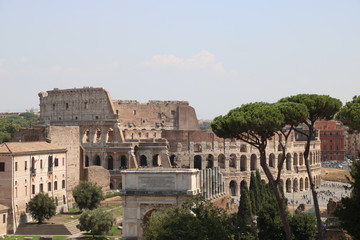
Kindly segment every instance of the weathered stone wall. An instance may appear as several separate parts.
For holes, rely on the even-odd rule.
[[[91,166],[89,167],[85,167],[84,170],[84,175],[85,181],[87,181],[95,183],[99,186],[101,187],[103,192],[107,192],[111,189],[109,189],[110,181],[110,175],[109,171],[100,166]]]

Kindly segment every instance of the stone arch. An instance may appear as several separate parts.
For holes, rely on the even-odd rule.
[[[151,209],[145,213],[143,217],[143,224],[144,228],[146,227],[151,216],[153,212],[157,211],[157,209]]]
[[[241,144],[240,147],[240,152],[247,152],[247,148],[246,144]]]
[[[240,184],[240,190],[243,186],[244,187],[248,188],[248,185],[246,180],[242,180]]]
[[[241,155],[240,160],[240,171],[247,171],[247,157],[245,155]]]
[[[237,169],[236,168],[236,154],[231,154],[230,157],[229,167]]]
[[[230,181],[229,186],[229,191],[231,196],[236,196],[236,191],[237,185],[235,180],[231,180],[233,181]]]
[[[293,165],[294,167],[298,165],[298,154],[296,153],[294,153],[293,160]]]
[[[292,158],[290,153],[287,153],[286,158],[286,170],[290,170],[289,171],[291,170],[291,164],[292,166],[291,161],[292,159],[290,158]]]
[[[194,158],[194,168],[196,168],[200,170],[202,169],[202,157],[199,155],[195,155]]]
[[[225,168],[225,155],[223,154],[219,154],[218,159],[218,166],[223,169]]]
[[[140,158],[140,166],[143,167],[147,167],[148,166],[147,157],[145,155],[141,155]]]
[[[94,141],[92,142],[96,143],[100,143],[101,141],[101,132],[100,128],[97,128],[95,131],[94,137]]]
[[[177,166],[176,159],[176,154],[175,156],[174,154],[170,156],[170,162],[172,167],[176,167]]]
[[[299,188],[298,184],[298,180],[296,177],[293,181],[293,190],[294,192],[298,192],[298,186]]]
[[[113,128],[109,128],[107,132],[107,135],[106,142],[113,142],[115,141],[115,137]]]
[[[303,178],[300,178],[300,191],[303,191],[304,189],[304,182]]]
[[[214,156],[212,154],[208,154],[207,158],[206,159],[206,168],[212,168],[214,165]]]
[[[108,155],[107,158],[107,169],[109,170],[113,170],[114,168],[114,163],[112,155]]]
[[[112,191],[114,189],[114,185],[111,181],[109,187]]]
[[[250,166],[250,170],[253,171],[257,169],[257,156],[254,154],[251,155]]]
[[[269,156],[269,167],[275,168],[276,164],[275,166],[275,156],[272,152]]]
[[[153,154],[152,163],[153,167],[158,167],[160,165],[159,162],[159,156],[160,155],[156,154],[154,156]]]
[[[82,137],[82,142],[85,143],[89,143],[90,141],[90,137],[89,139],[90,133],[89,129],[85,129]]]
[[[305,190],[308,190],[309,188],[309,181],[307,176],[305,179]]]
[[[128,160],[127,162],[127,157],[124,155],[123,154],[120,158],[120,168],[123,169],[127,169],[128,163],[127,164]]]
[[[290,193],[291,191],[291,180],[288,178],[286,181],[286,192]]]
[[[101,159],[99,155],[96,155],[94,158],[93,166],[94,165],[101,166]]]
[[[304,162],[303,153],[300,153],[299,156],[299,165],[302,166],[304,165]]]
[[[278,167],[282,159],[282,153],[281,153],[277,155],[279,156],[278,157],[277,161]],[[284,165],[283,164],[283,166],[284,166]],[[283,168],[282,167],[282,169],[283,169]]]
[[[89,157],[87,154],[85,157],[85,167],[89,167],[90,163],[89,161]]]
[[[309,164],[312,165],[313,163],[313,155],[311,151],[309,154]]]

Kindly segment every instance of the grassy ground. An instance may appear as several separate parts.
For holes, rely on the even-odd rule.
[[[40,236],[8,236],[3,239],[5,240],[39,240],[40,238]],[[62,240],[67,239],[67,236],[52,236],[52,239],[55,240]]]
[[[346,176],[350,177],[350,174],[348,170],[345,170],[333,168],[321,168],[321,178],[322,180],[331,181],[348,182]]]

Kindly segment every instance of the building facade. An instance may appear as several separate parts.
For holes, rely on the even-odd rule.
[[[79,141],[84,149],[84,166],[99,165],[109,170],[111,178],[110,187],[114,189],[122,189],[122,183],[121,172],[126,169],[153,167],[208,168],[219,166],[224,177],[225,191],[237,199],[240,195],[240,185],[249,182],[251,172],[257,169],[262,173],[259,162],[259,154],[256,149],[247,144],[237,140],[217,138],[211,130],[200,130],[195,110],[185,101],[150,101],[146,104],[135,101],[113,100],[106,89],[87,87],[86,88],[62,90],[58,89],[39,93],[40,101],[40,119],[44,124],[52,126],[79,126]],[[293,134],[287,148],[286,161],[283,168],[282,180],[287,192],[308,190],[310,186],[303,157],[305,142]],[[320,141],[317,137],[312,142],[310,154],[310,164],[313,174],[315,185],[320,186]],[[268,158],[267,162],[273,173],[277,174],[277,165],[282,153],[275,136],[269,143],[267,149]]]
[[[66,167],[67,155],[67,150],[56,145],[46,142],[8,142],[0,145],[0,188],[2,193],[7,193],[0,195],[0,204],[5,206],[9,209],[7,217],[7,232],[11,234],[15,232],[19,224],[28,222],[32,220],[31,216],[28,212],[27,205],[31,198],[40,192],[43,192],[54,198],[57,208],[57,212],[67,211],[66,177],[67,171]]]

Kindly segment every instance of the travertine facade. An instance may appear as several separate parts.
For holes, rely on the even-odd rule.
[[[218,138],[209,130],[200,130],[195,111],[187,102],[179,101],[151,101],[145,104],[133,101],[112,100],[109,94],[104,88],[88,88],[61,90],[57,89],[40,93],[40,117],[43,122],[52,126],[79,126],[80,131],[79,140],[85,151],[85,157],[84,166],[99,165],[109,170],[111,175],[111,188],[118,189],[122,186],[121,174],[124,168],[160,167],[205,168],[219,166],[224,177],[225,191],[236,198],[240,196],[240,185],[249,181],[251,171],[259,169],[259,154],[256,149],[240,141]],[[287,149],[286,163],[284,165],[282,177],[286,191],[304,191],[310,188],[303,157],[304,143],[293,135]],[[320,142],[317,138],[312,143],[310,155],[310,161],[314,179],[317,187],[320,183]],[[268,143],[268,163],[274,174],[277,172],[277,164],[282,152],[275,137]]]
[[[0,190],[2,194],[0,194],[0,204],[7,206],[9,209],[7,221],[7,231],[11,233],[15,232],[18,225],[32,220],[31,216],[27,211],[27,205],[31,198],[40,192],[43,192],[54,198],[57,206],[57,211],[67,211],[66,176],[66,163],[67,159],[66,150],[54,144],[43,142],[9,142],[0,145]]]

